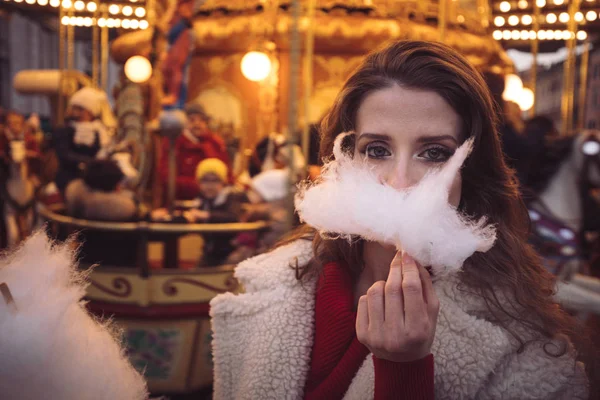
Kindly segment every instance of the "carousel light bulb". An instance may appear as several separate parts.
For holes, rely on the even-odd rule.
[[[83,21],[83,25],[87,27],[91,27],[93,22],[91,17],[85,17]]]
[[[504,17],[500,16],[496,16],[494,19],[494,22],[495,26],[501,27],[502,26],[505,24],[505,20]]]
[[[584,31],[578,31],[576,35],[577,40],[581,40],[582,41],[587,39],[587,33]]]
[[[24,0],[12,0],[16,3],[20,3]]]
[[[72,1],[70,0],[63,0],[62,3],[62,8],[70,9],[72,6]]]
[[[511,15],[508,19],[508,24],[512,26],[514,26],[518,24],[519,22],[519,17],[515,15]]]
[[[552,24],[556,22],[557,21],[557,17],[556,14],[552,13],[548,13],[546,17],[546,22],[550,24]]]
[[[598,14],[594,11],[588,11],[586,14],[586,19],[589,21],[594,21],[598,18]]]
[[[131,29],[138,29],[139,27],[139,21],[134,19],[135,20],[131,20]]]
[[[116,28],[120,28],[122,26],[122,22],[121,19],[117,19],[119,18],[115,19],[114,20],[114,24]]]
[[[99,18],[97,23],[99,27],[105,27],[107,24],[107,22],[105,18]]]
[[[83,26],[84,24],[84,18],[82,17],[77,17],[76,21],[76,25],[79,26]]]
[[[529,31],[525,30],[522,30],[521,33],[521,39],[524,40],[529,40],[530,38]]]
[[[241,70],[243,75],[248,79],[252,81],[261,81],[268,77],[271,71],[271,61],[268,55],[262,52],[256,51],[250,51],[244,55],[241,61]]]
[[[536,0],[536,5],[540,8],[544,7],[545,5],[546,7],[546,0]]]
[[[560,5],[564,4],[564,0],[553,0],[554,4],[556,5]]]
[[[61,20],[62,25],[69,25],[70,20],[68,16],[63,16]]]
[[[519,96],[516,100],[515,102],[518,104],[521,111],[527,111],[531,109],[533,107],[534,103],[534,95],[532,90],[528,88],[523,88]]]
[[[135,15],[139,18],[143,18],[146,14],[146,10],[142,7],[137,7],[135,11]]]
[[[505,12],[506,12],[510,11],[511,7],[510,3],[508,1],[505,1],[501,2],[499,7],[500,11]]]
[[[521,79],[518,75],[514,74],[510,74],[505,77],[505,89],[502,95],[503,99],[509,101],[516,101],[523,89],[523,84]]]
[[[555,30],[554,32],[554,36],[556,40],[562,40],[564,36],[563,31],[559,30]]]
[[[584,20],[584,16],[582,12],[577,12],[574,17],[575,21],[580,22],[582,22]]]
[[[599,152],[600,154],[600,143],[591,140],[584,143],[583,142],[582,148],[582,152],[585,154],[589,156],[593,156],[598,154]]]
[[[115,15],[119,13],[120,9],[118,5],[114,4],[111,4],[108,9],[110,14],[111,14]]]
[[[495,30],[493,33],[493,38],[496,40],[501,40],[502,38],[502,32],[499,30]]]
[[[124,71],[127,78],[131,81],[135,83],[142,83],[147,81],[151,77],[152,73],[152,66],[149,60],[142,56],[131,56],[126,62],[124,66]]]
[[[464,23],[465,21],[465,17],[462,15],[458,15],[457,20],[458,23]]]
[[[144,30],[148,28],[149,26],[149,25],[148,21],[144,20],[143,20],[141,21],[140,22],[140,29]]]
[[[542,30],[538,32],[537,36],[539,40],[546,40],[547,37],[546,32],[547,31]]]
[[[568,22],[570,18],[568,13],[564,12],[560,14],[558,18],[560,22],[565,23],[567,23]]]
[[[84,10],[85,6],[85,3],[83,1],[79,0],[75,2],[74,5],[75,10],[80,11]]]
[[[531,15],[523,15],[521,19],[522,24],[526,25],[530,25],[533,21],[533,19]]]
[[[528,6],[528,2],[525,0],[519,0],[518,3],[518,7],[521,9],[526,9]]]
[[[60,4],[60,0],[50,0],[50,3],[49,1],[50,6],[55,8],[59,7],[61,3]]]
[[[503,30],[503,39],[506,40],[510,40],[511,36],[511,32],[509,30],[505,30],[504,32]]]
[[[546,38],[549,40],[554,40],[556,38],[555,33],[554,31],[550,30],[549,29],[546,33]]]
[[[26,0],[26,3],[32,5],[36,3],[36,0]]]
[[[520,40],[521,38],[520,32],[517,30],[513,30],[511,34],[511,39],[516,40]]]
[[[531,39],[536,39],[537,35],[537,34],[534,30],[530,30],[529,33],[530,40]]]
[[[122,10],[123,15],[127,16],[131,16],[133,12],[133,10],[131,6],[124,6]]]
[[[48,5],[48,0],[38,0],[37,2],[40,6],[44,6]]]
[[[87,4],[87,10],[90,12],[95,12],[97,9],[97,4],[95,2],[91,2]]]
[[[131,25],[131,24],[129,19],[125,19],[121,21],[121,27],[124,29],[130,29]]]

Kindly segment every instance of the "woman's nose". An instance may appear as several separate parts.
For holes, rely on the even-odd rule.
[[[413,183],[410,178],[409,165],[407,161],[400,161],[389,171],[386,180],[387,184],[397,190],[401,190],[410,187]]]

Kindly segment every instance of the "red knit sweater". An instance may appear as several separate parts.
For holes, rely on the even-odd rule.
[[[357,372],[370,352],[356,337],[355,327],[356,313],[354,309],[352,281],[345,268],[337,263],[331,263],[326,265],[317,285],[315,312],[315,330],[310,369],[305,389],[305,400],[324,399],[330,400],[343,398]],[[431,355],[413,362],[399,363],[373,357],[375,372],[375,400],[388,399],[396,399],[425,400],[434,399],[433,356]]]

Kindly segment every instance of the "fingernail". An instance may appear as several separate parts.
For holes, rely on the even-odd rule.
[[[402,263],[404,264],[415,263],[414,259],[409,255],[407,254],[409,253],[404,252],[402,255]]]

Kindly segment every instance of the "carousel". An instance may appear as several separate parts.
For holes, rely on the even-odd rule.
[[[199,103],[210,117],[211,129],[220,133],[232,152],[231,177],[243,187],[257,142],[277,132],[302,148],[303,158],[308,159],[310,127],[318,123],[333,101],[347,76],[369,52],[390,39],[413,39],[444,42],[466,56],[479,70],[511,75],[515,70],[491,26],[494,2],[478,0],[463,1],[307,0],[286,1],[272,0],[157,0],[87,1],[39,1],[39,6],[59,14],[60,68],[55,71],[21,71],[14,79],[15,90],[25,94],[46,95],[52,107],[54,126],[63,125],[71,98],[82,88],[96,88],[112,95],[114,116],[107,156],[126,160],[127,168],[134,170],[127,183],[142,216],[162,207],[170,213],[189,208],[189,202],[177,199],[174,179],[178,176],[175,143],[184,128],[177,116],[186,106]],[[53,237],[64,241],[76,234],[73,246],[81,246],[81,268],[92,269],[87,297],[91,311],[102,316],[112,316],[124,328],[127,350],[132,363],[143,372],[152,393],[184,393],[210,387],[212,378],[209,302],[216,294],[239,290],[231,265],[197,266],[198,253],[188,248],[201,248],[204,237],[223,234],[259,233],[269,229],[269,221],[221,223],[167,223],[143,217],[125,222],[111,222],[70,216],[62,199],[42,189],[35,193],[39,202],[34,210]],[[90,77],[73,68],[73,42],[77,36],[90,40],[94,66]],[[116,87],[107,87],[109,57],[122,68]],[[291,155],[287,160],[292,174],[302,168]],[[166,164],[168,180],[166,186],[157,171]]]

